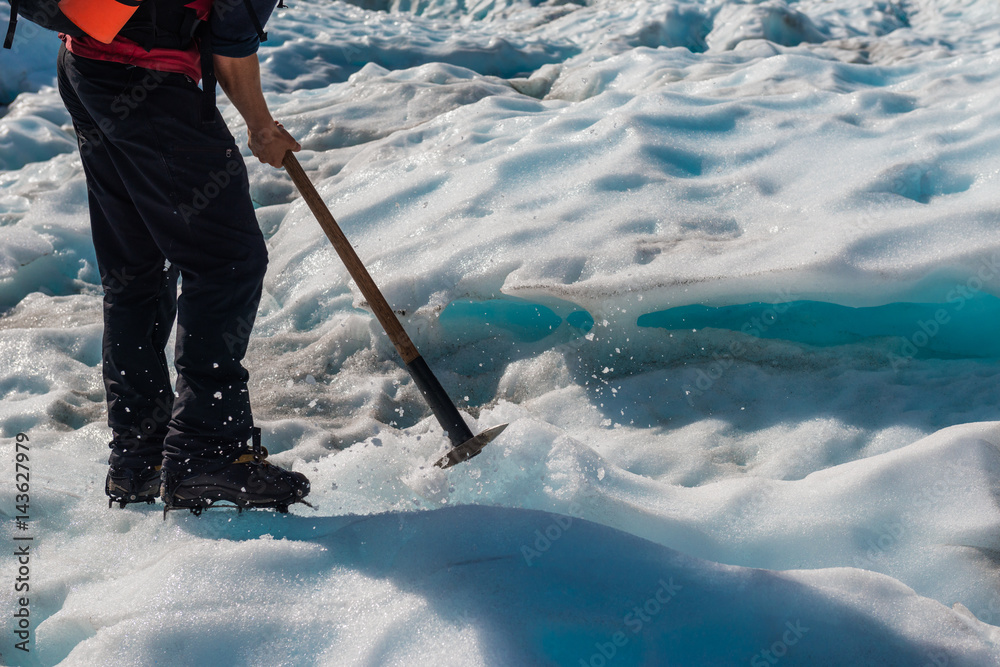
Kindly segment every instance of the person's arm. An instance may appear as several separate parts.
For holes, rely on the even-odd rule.
[[[249,56],[240,58],[225,57],[217,54],[213,56],[216,77],[223,90],[245,120],[248,130],[248,145],[251,151],[261,162],[279,168],[287,151],[299,151],[301,146],[271,115],[262,92],[258,55],[255,53]]]

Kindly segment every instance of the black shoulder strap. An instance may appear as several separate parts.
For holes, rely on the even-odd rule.
[[[150,10],[150,14],[152,29],[146,37],[144,41],[141,45],[147,52],[151,51],[155,44],[158,35],[157,24],[157,18],[156,5],[153,1],[148,4]]]
[[[208,22],[203,22],[199,27],[197,32],[201,62],[203,94],[202,101],[202,123],[211,124],[215,122],[217,96],[216,92],[217,80],[214,70],[214,65],[211,28]],[[246,9],[261,42],[267,41],[267,35],[253,7],[252,0],[243,0]]]
[[[216,119],[217,85],[217,80],[214,70],[214,65],[211,30],[208,22],[203,22],[196,31],[201,62],[203,95],[202,96],[202,124],[214,124]]]
[[[10,0],[10,18],[7,32],[3,47],[11,50],[17,23],[19,0]]]
[[[258,16],[253,7],[252,0],[243,0],[245,6],[251,20],[258,35],[260,42],[265,42],[268,38],[267,34],[264,30]]]

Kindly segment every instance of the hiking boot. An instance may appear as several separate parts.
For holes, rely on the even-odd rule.
[[[109,509],[117,501],[121,508],[125,508],[127,504],[145,502],[151,504],[160,493],[160,465],[137,468],[111,465],[106,480],[106,493],[109,498]]]
[[[280,468],[266,461],[267,450],[260,446],[259,429],[254,429],[253,449],[241,453],[232,463],[218,470],[184,475],[164,473],[161,490],[161,494],[166,505],[164,512],[173,509],[188,509],[196,515],[220,502],[229,503],[241,511],[246,508],[272,508],[282,513],[287,513],[289,505],[298,502],[309,504],[303,500],[310,490],[309,480],[302,474]]]

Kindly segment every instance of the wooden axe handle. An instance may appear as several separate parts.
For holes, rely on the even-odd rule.
[[[329,239],[375,315],[383,327],[405,363],[409,364],[420,356],[416,348],[367,270],[296,158],[290,150],[283,159],[283,165]]]

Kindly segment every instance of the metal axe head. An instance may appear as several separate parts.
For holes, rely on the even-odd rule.
[[[488,429],[459,445],[455,447],[435,463],[435,466],[444,469],[448,468],[472,458],[479,454],[483,448],[497,437],[507,428],[508,424],[502,424]]]

